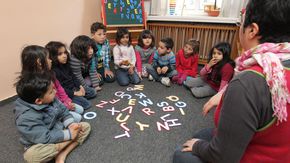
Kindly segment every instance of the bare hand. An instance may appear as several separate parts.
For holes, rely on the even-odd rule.
[[[70,104],[69,102],[69,110],[70,110],[74,111],[75,109],[75,104],[71,102]]]
[[[132,66],[128,69],[128,73],[131,75],[135,74],[134,73],[134,67]]]
[[[166,66],[165,66],[161,69],[161,73],[164,74],[168,71],[168,67]]]
[[[212,58],[208,64],[209,68],[216,64],[217,62],[218,61],[214,58]]]
[[[83,96],[84,96],[83,92],[80,90],[79,91],[75,91],[74,94],[76,96],[80,96],[78,97]]]
[[[102,78],[102,75],[100,73],[96,73],[98,74],[96,75],[99,80],[103,79]]]
[[[191,152],[192,150],[193,145],[200,139],[196,139],[194,138],[190,140],[188,140],[185,144],[184,142],[182,152]]]
[[[85,96],[85,90],[83,86],[81,84],[80,86],[80,90],[78,90],[82,92],[82,96]]]
[[[219,92],[215,95],[211,97],[209,101],[203,106],[203,110],[202,112],[203,116],[206,116],[211,109],[218,105],[221,99],[222,95],[224,91],[221,91]]]
[[[140,72],[138,72],[138,75],[141,81],[143,78],[142,77],[142,73]]]
[[[70,129],[71,135],[72,140],[73,140],[78,136],[79,132],[81,129],[81,125],[78,123],[73,123],[68,126],[69,131]]]
[[[158,74],[161,74],[161,68],[159,67],[158,66],[156,70]]]
[[[113,72],[109,70],[105,69],[104,74],[105,77],[109,76],[111,78],[115,77],[114,76]]]

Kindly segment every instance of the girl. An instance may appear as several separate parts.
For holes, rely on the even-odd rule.
[[[79,113],[83,112],[83,107],[73,103],[72,102],[72,101],[67,95],[59,82],[56,78],[54,74],[51,70],[51,62],[52,62],[49,56],[48,50],[40,46],[35,45],[31,45],[24,48],[22,52],[21,57],[22,68],[21,75],[28,73],[40,73],[49,72],[52,76],[54,84],[54,86],[56,90],[56,96],[70,111],[76,122],[80,122],[82,118],[82,117]]]
[[[178,83],[180,86],[185,81],[187,77],[196,77],[196,76],[198,72],[198,58],[199,48],[200,44],[199,41],[193,40],[195,39],[191,39],[187,41],[183,49],[181,49],[177,52],[176,57],[176,70],[178,71],[178,75],[175,75],[172,79],[172,80],[174,83]]]
[[[117,30],[116,37],[116,41],[117,45],[115,46],[113,50],[114,62],[115,65],[117,82],[122,86],[126,86],[130,83],[134,84],[138,84],[140,81],[138,75],[135,70],[136,58],[134,50],[132,45],[131,44],[131,36],[127,28],[120,28]]]
[[[209,56],[209,60],[208,64],[206,64],[200,72],[201,77],[195,78],[188,78],[184,83],[184,85],[188,87],[191,91],[195,97],[199,97],[199,98],[213,95],[217,93],[218,91],[222,90],[224,86],[228,84],[228,83],[231,79],[233,77],[235,64],[233,60],[230,59],[231,47],[229,43],[222,42],[214,46],[210,51]]]
[[[139,36],[138,41],[138,45],[135,46],[136,61],[136,65],[139,78],[142,79],[142,77],[148,77],[148,73],[145,67],[152,63],[152,61],[154,54],[156,50],[155,46],[155,39],[151,31],[149,30],[143,30]]]
[[[69,62],[69,54],[64,44],[60,42],[50,41],[46,46],[46,47],[49,51],[52,62],[52,69],[55,73],[56,77],[60,82],[62,86],[67,94],[72,100],[75,103],[82,106],[85,110],[91,107],[91,103],[87,99],[83,97],[85,95],[85,91],[83,87],[75,77],[71,70]],[[79,111],[79,113],[83,114],[83,111]]]
[[[94,55],[96,50],[95,49],[95,43],[92,39],[87,36],[83,35],[80,35],[75,38],[72,42],[70,46],[71,52],[70,65],[73,73],[84,88],[85,90],[85,96],[88,100],[96,96],[96,92],[100,90],[101,90],[99,83],[100,79],[98,77],[96,67],[96,63],[97,65]]]

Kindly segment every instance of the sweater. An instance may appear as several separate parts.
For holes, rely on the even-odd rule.
[[[198,54],[196,54],[192,55],[187,58],[184,56],[184,51],[185,50],[181,49],[177,52],[176,57],[176,69],[178,72],[179,73],[186,74],[187,76],[196,77],[196,76],[198,72]]]
[[[113,48],[113,52],[115,68],[116,69],[120,68],[127,69],[131,66],[129,65],[124,65],[120,66],[120,63],[123,61],[129,60],[128,61],[130,64],[135,66],[136,62],[136,57],[135,52],[132,45],[128,46],[121,45],[117,45]]]
[[[169,53],[162,56],[158,54],[158,51],[156,51],[153,58],[153,62],[152,64],[154,68],[168,66],[168,72],[177,69],[175,68],[176,62],[176,61],[174,53],[172,51]]]
[[[155,47],[151,48],[147,48],[147,49],[141,47],[137,45],[135,46],[136,62],[136,67],[138,72],[142,72],[142,64],[151,64],[153,59],[154,54],[156,50],[156,48]]]

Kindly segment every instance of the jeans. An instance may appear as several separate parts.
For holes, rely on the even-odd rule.
[[[175,70],[173,70],[169,71],[168,69],[168,72],[164,74],[158,74],[156,69],[151,65],[147,65],[146,70],[147,68],[147,72],[151,75],[152,75],[152,76],[155,80],[156,81],[160,82],[162,77],[168,77],[170,78],[178,74],[179,73]]]
[[[105,83],[103,82],[110,83],[111,83],[115,81],[115,77],[112,77],[106,76],[106,78],[104,73],[105,71],[104,67],[101,68],[97,69],[97,72],[101,74],[102,78],[101,77],[100,85],[103,85]]]
[[[84,87],[85,91],[85,96],[83,96],[87,99],[91,99],[95,97],[96,97],[97,94],[95,89],[91,87]]]
[[[184,85],[190,89],[192,93],[195,97],[200,98],[214,95],[218,92],[212,88],[209,84],[204,81],[201,77],[193,78],[189,77],[191,78],[187,78],[184,82]]]
[[[73,96],[72,100],[73,102],[74,103],[79,105],[83,107],[84,110],[89,109],[91,106],[92,105],[90,101],[88,101],[85,97],[77,96]]]
[[[136,84],[140,83],[140,79],[137,73],[134,70],[134,74],[130,75],[128,71],[128,69],[122,69],[120,68],[116,70],[116,76],[117,82],[120,84],[118,85],[125,86],[129,85],[129,83]]]
[[[176,151],[174,153],[173,159],[173,163],[206,163],[202,159],[197,156],[194,155],[190,152],[182,152],[182,147],[177,147]],[[206,128],[208,129],[203,129],[201,130],[193,136],[193,138],[197,138],[208,141],[208,142],[212,139],[213,135],[213,128]]]

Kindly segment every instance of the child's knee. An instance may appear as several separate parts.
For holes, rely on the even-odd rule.
[[[25,151],[24,155],[24,159],[27,163],[42,162],[47,162],[53,159],[58,153],[57,148],[55,144],[38,144],[34,145]]]

